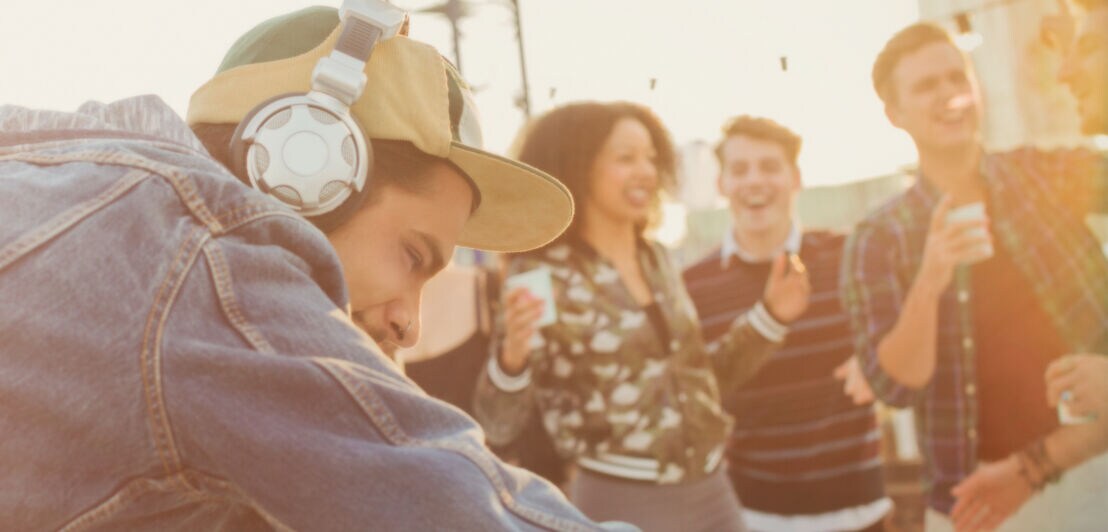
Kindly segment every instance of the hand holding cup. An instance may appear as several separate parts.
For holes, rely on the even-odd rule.
[[[540,328],[556,321],[556,311],[554,307],[550,273],[545,267],[512,276],[506,281],[507,293],[505,304],[505,315],[506,333],[499,361],[502,367],[507,373],[516,374],[524,370],[535,338]]]
[[[952,280],[955,267],[961,264],[972,264],[986,259],[993,254],[992,237],[988,230],[988,220],[983,203],[971,203],[953,210],[950,196],[944,196],[933,212],[924,252],[920,275],[933,284],[937,292],[944,290]]]
[[[1077,424],[1108,416],[1108,356],[1098,354],[1084,353],[1063,356],[1049,365],[1045,373],[1047,389],[1047,401],[1049,405],[1057,407],[1059,411],[1059,421],[1063,424]]]

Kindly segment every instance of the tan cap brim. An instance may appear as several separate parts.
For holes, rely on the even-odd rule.
[[[527,165],[464,144],[459,140],[476,139],[468,144],[479,145],[480,134],[471,135],[478,122],[470,109],[463,106],[461,123],[457,124],[460,138],[452,138],[449,66],[432,46],[403,37],[394,37],[378,44],[366,67],[367,83],[365,93],[350,109],[370,139],[408,140],[425,153],[450,160],[471,178],[481,194],[481,202],[463,229],[458,245],[490,251],[518,252],[537,248],[551,241],[568,227],[574,211],[572,198],[564,185],[545,173]],[[193,94],[188,112],[188,123],[237,123],[255,105],[275,95],[308,90],[313,66],[333,48],[338,32],[337,27],[324,42],[305,53],[291,57],[233,67],[218,74]],[[468,88],[461,92],[468,104]]]
[[[519,252],[541,247],[559,236],[568,226],[574,212],[572,197],[563,185],[551,176],[528,165],[454,142],[448,158],[473,180],[481,195],[481,203],[464,227],[459,242],[461,246],[500,252]]]

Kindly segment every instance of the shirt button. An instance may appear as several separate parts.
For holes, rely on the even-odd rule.
[[[957,297],[958,301],[964,303],[968,301],[969,299],[969,295],[968,291],[964,290],[960,290],[957,295]]]
[[[969,396],[973,396],[975,393],[975,388],[974,384],[970,383],[972,384],[967,384],[965,387],[965,393]]]
[[[967,432],[967,436],[968,436],[970,440],[975,440],[977,437],[977,432],[975,428],[969,428]]]
[[[969,350],[973,348],[974,344],[973,339],[968,337],[963,339],[963,345],[964,349]]]

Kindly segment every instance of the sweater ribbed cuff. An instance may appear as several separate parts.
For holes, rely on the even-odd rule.
[[[502,391],[510,393],[515,393],[521,391],[531,384],[531,369],[528,367],[518,375],[513,376],[508,374],[501,368],[496,356],[490,356],[487,371],[491,381],[496,387]]]
[[[763,303],[759,300],[747,315],[749,321],[754,329],[767,339],[775,343],[779,343],[783,341],[788,331],[788,327],[782,324],[773,318]]]

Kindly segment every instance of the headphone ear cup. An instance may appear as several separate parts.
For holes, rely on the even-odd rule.
[[[267,99],[261,102],[249,111],[240,121],[231,137],[228,149],[230,169],[234,175],[247,185],[253,187],[246,165],[247,152],[249,147],[242,137],[245,129],[258,112],[273,102],[288,97],[301,95],[301,93],[285,93]]]
[[[365,144],[367,159],[365,184],[360,191],[355,190],[343,203],[329,212],[315,216],[305,216],[306,219],[322,231],[328,233],[346,221],[362,206],[372,184],[374,160],[375,155],[372,144],[361,124],[354,121]],[[228,149],[230,169],[235,175],[248,186],[255,188],[250,178],[247,166],[247,153],[250,147],[243,139],[243,134],[247,126],[258,112],[277,100],[294,96],[301,96],[301,93],[285,93],[268,99],[255,106],[238,124],[231,138]]]
[[[361,124],[357,124],[365,145],[367,158],[365,183],[361,191],[354,190],[350,197],[332,211],[321,215],[306,218],[324,233],[329,233],[347,221],[363,204],[373,184],[373,171],[375,155],[372,143],[366,135]]]

